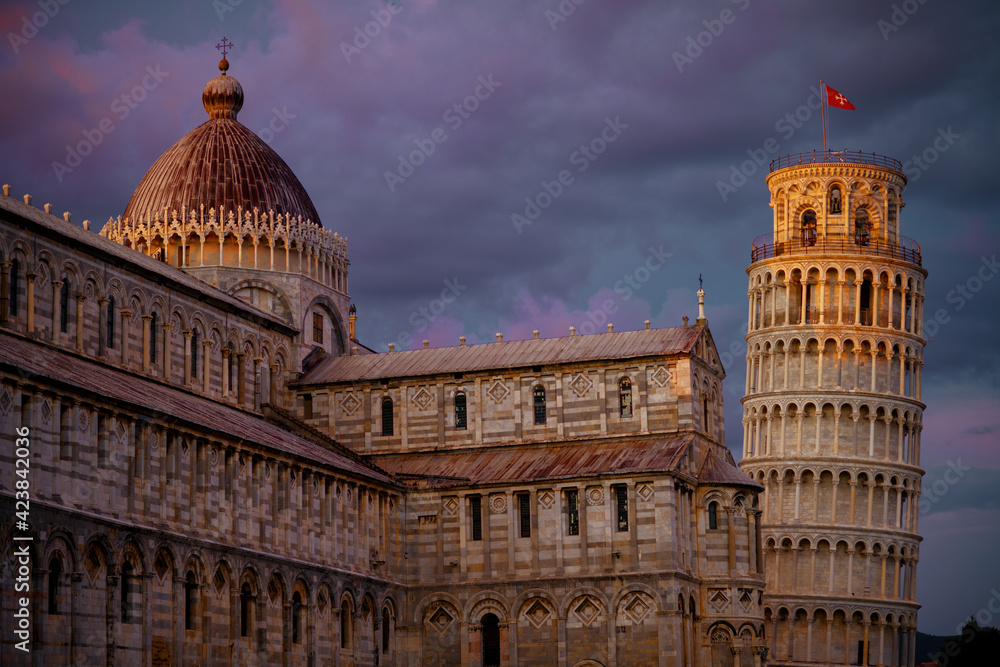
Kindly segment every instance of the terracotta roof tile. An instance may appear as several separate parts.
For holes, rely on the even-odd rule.
[[[620,475],[673,472],[694,438],[690,435],[669,437],[620,438],[590,441],[507,446],[469,450],[379,456],[374,459],[380,467],[413,486],[434,488],[480,484],[511,484],[607,475]]]
[[[443,373],[466,372],[589,361],[660,356],[688,353],[704,329],[701,325],[684,327],[617,332],[546,339],[517,341],[394,352],[325,359],[303,376],[298,384],[319,384],[411,376],[423,376]]]
[[[393,483],[392,479],[379,469],[330,450],[313,441],[290,432],[259,416],[93,361],[70,354],[49,346],[3,332],[0,336],[0,365],[17,368],[29,379],[41,380],[48,386],[68,385],[87,394],[91,394],[136,407],[148,413],[165,415],[208,431],[226,434],[233,439],[253,443],[320,464],[324,464],[348,473],[382,483]]]

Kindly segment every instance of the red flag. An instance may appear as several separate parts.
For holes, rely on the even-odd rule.
[[[847,110],[855,110],[854,105],[850,103],[846,97],[829,86],[824,84],[826,89],[827,99],[827,103],[829,106]]]

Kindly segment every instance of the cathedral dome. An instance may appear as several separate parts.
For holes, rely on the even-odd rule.
[[[229,64],[224,58],[220,63],[221,74],[207,83],[202,96],[209,120],[185,135],[156,161],[136,188],[123,214],[122,219],[162,218],[165,211],[200,211],[200,207],[237,213],[239,209],[252,212],[256,208],[262,213],[288,214],[321,225],[318,214],[306,191],[292,171],[276,152],[249,129],[237,121],[237,115],[243,105],[243,91],[238,81],[225,73]]]

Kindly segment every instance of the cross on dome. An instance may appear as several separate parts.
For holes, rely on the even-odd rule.
[[[233,43],[227,41],[225,35],[222,39],[221,43],[216,45],[216,48],[220,50],[224,59],[230,49],[233,45]]]

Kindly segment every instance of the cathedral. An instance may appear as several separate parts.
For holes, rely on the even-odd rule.
[[[820,664],[913,665],[920,410],[920,308],[924,276],[918,249],[897,236],[903,178],[897,164],[874,164],[870,154],[837,165],[790,162],[770,174],[776,233],[753,244],[744,457],[738,468],[724,441],[722,369],[699,291],[698,318],[673,328],[606,332],[490,343],[378,353],[360,342],[348,285],[347,239],[328,229],[292,170],[268,145],[237,120],[245,95],[224,58],[201,95],[209,119],[171,146],[144,175],[122,213],[97,230],[3,185],[0,208],[0,661],[4,665],[386,666],[735,667]]]

